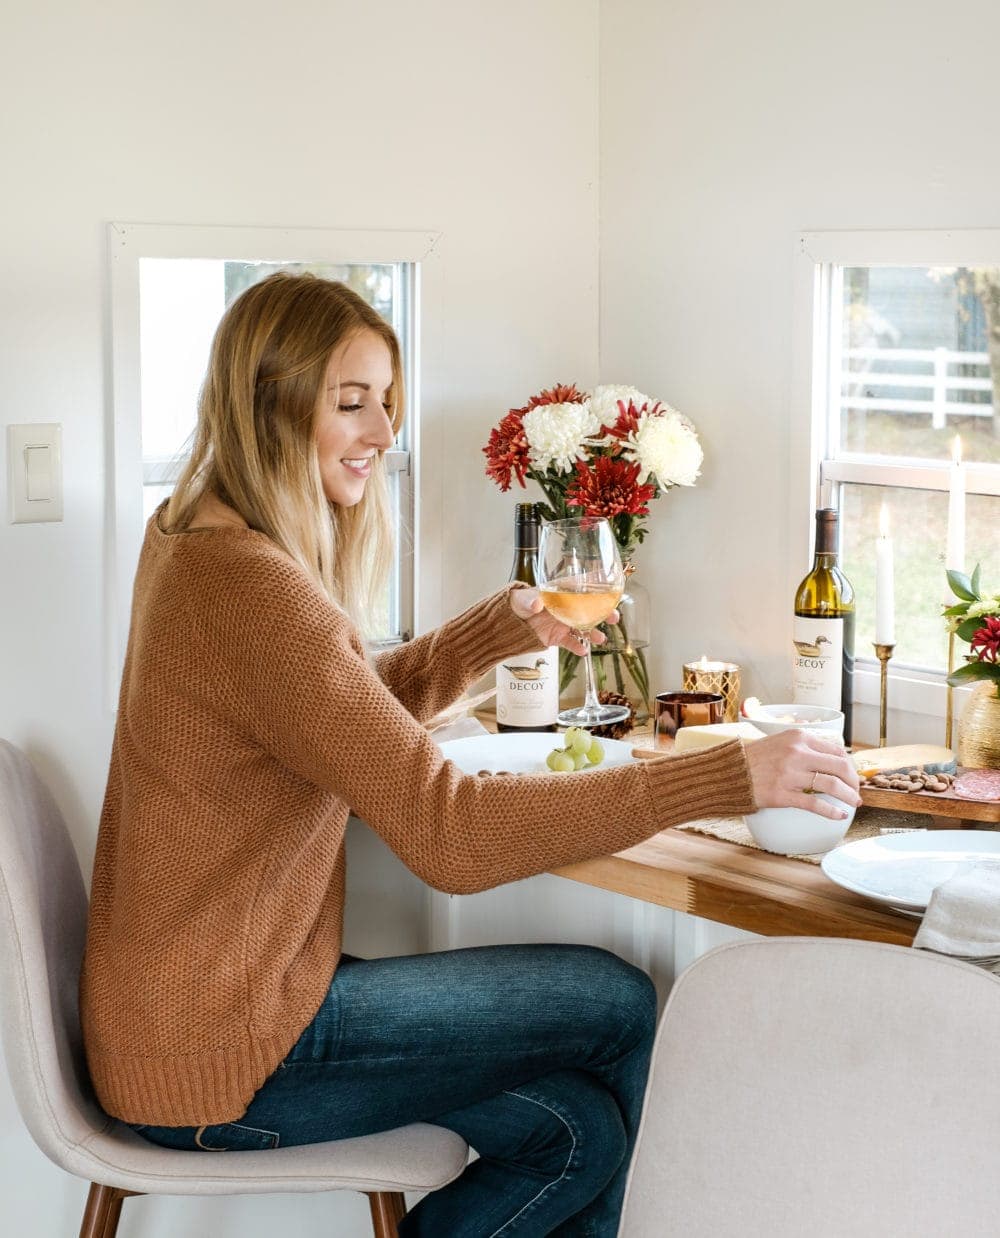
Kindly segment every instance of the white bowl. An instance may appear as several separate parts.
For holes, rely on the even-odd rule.
[[[806,810],[795,808],[772,808],[759,810],[746,816],[746,823],[755,841],[764,850],[787,855],[825,853],[842,841],[855,815],[855,809],[823,793],[817,797],[847,810],[847,817],[835,821]]]
[[[775,734],[792,729],[800,729],[812,733],[817,733],[839,739],[843,739],[844,712],[832,708],[799,704],[760,705],[757,712],[745,719],[766,734]]]

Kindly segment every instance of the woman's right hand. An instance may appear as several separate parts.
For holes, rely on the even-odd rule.
[[[816,793],[828,795],[848,806],[860,806],[859,779],[856,768],[839,742],[797,729],[793,729],[744,744],[744,748],[757,808],[792,807],[804,809],[830,819],[842,819],[844,814],[837,806],[820,799]]]

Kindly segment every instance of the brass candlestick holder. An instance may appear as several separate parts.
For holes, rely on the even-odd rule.
[[[945,748],[952,748],[953,730],[953,687],[946,683],[945,737]],[[953,629],[949,631],[949,635],[946,673],[950,675],[953,669],[954,659],[954,653],[955,633]]]
[[[880,664],[880,698],[879,721],[879,747],[885,747],[887,742],[887,683],[888,663],[894,651],[894,644],[875,643],[874,648]]]

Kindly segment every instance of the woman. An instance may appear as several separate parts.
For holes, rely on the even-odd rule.
[[[131,632],[95,865],[81,1000],[92,1079],[105,1108],[161,1145],[208,1150],[287,1145],[360,1135],[423,1119],[453,1128],[481,1154],[457,1182],[423,1200],[401,1225],[403,1235],[614,1235],[654,1036],[654,991],[645,975],[602,951],[570,947],[502,947],[370,961],[339,957],[345,877],[343,839],[349,809],[359,813],[421,879],[446,892],[473,892],[636,843],[667,825],[699,815],[739,814],[760,805],[796,804],[832,813],[800,790],[810,784],[854,803],[857,777],[837,745],[793,736],[593,772],[586,777],[468,777],[444,760],[423,724],[502,658],[557,643],[576,648],[571,632],[544,613],[534,590],[503,590],[437,630],[370,660],[357,632],[377,599],[390,545],[381,459],[401,422],[403,391],[398,344],[388,326],[348,288],[311,277],[279,274],[249,289],[227,310],[214,342],[192,458],[172,498],[149,522],[136,578]]]

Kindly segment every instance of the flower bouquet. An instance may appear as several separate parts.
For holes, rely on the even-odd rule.
[[[674,409],[629,386],[598,385],[591,393],[580,392],[575,385],[557,385],[532,397],[524,407],[511,409],[491,432],[485,451],[487,476],[505,493],[515,480],[523,489],[527,478],[537,484],[545,497],[540,512],[546,521],[582,515],[607,518],[626,564],[647,533],[643,519],[649,515],[649,502],[674,485],[694,486],[704,456],[693,424]],[[613,627],[601,626],[609,642],[596,649],[598,686],[603,688],[608,675],[604,663],[609,659],[617,693],[626,693],[630,678],[646,711],[649,707],[649,678],[642,644],[630,636],[627,617],[622,607],[622,621]],[[564,690],[574,673],[577,660],[563,650],[560,667],[560,691]]]
[[[953,570],[947,571],[947,579],[952,592],[961,601],[943,610],[951,629],[959,639],[969,642],[970,650],[964,665],[949,673],[948,683],[955,687],[973,681],[991,681],[995,685],[996,695],[1000,698],[1000,593],[985,593],[980,590],[980,566],[977,565],[971,577]]]

